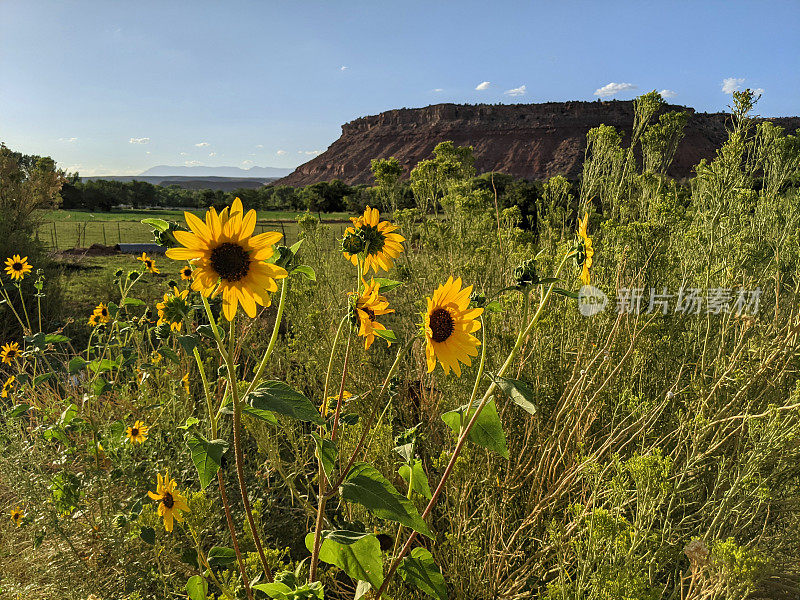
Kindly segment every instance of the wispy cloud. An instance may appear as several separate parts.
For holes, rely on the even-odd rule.
[[[211,157],[213,157],[217,155],[217,153],[215,152],[210,152],[208,156]]]
[[[277,155],[283,155],[287,154],[287,151],[281,149],[276,152]]]
[[[183,163],[187,166],[198,166],[202,164],[200,161],[194,160],[188,160]]]
[[[676,96],[677,96],[677,92],[674,91],[669,89],[664,89],[659,92],[659,93],[662,97],[663,98],[672,98]]]
[[[139,138],[132,137],[129,139],[129,143],[134,144],[147,144],[151,141],[149,137],[145,137]]]
[[[185,152],[180,152],[179,155],[182,156],[187,156],[187,153]]]
[[[735,91],[740,90],[746,79],[742,78],[729,77],[723,80],[721,86],[721,91],[726,94],[731,94]]]
[[[202,148],[211,146],[210,145],[210,143],[204,141],[195,144],[194,143],[195,147]]]
[[[71,137],[65,138],[67,137],[63,137],[58,139],[59,142],[73,143],[77,141],[77,137]]]
[[[622,92],[637,89],[637,85],[629,83],[619,83],[611,82],[602,87],[595,90],[594,95],[601,97],[610,97]]]
[[[307,155],[317,155],[322,153],[322,151],[320,150],[300,150],[299,149],[298,154]]]
[[[245,166],[249,166],[254,164],[254,161],[252,160],[243,160],[241,164]]]
[[[756,88],[752,91],[757,95],[763,95],[765,91],[764,88]]]
[[[487,90],[490,86],[490,82],[488,81],[484,81],[480,83],[475,87],[475,90],[480,91]]]
[[[257,144],[256,147],[257,148],[259,149],[263,149],[263,144]]]
[[[347,66],[343,65],[340,67],[340,71],[345,71],[349,68]]]
[[[440,93],[444,91],[444,89],[442,88],[436,88],[432,90],[432,91],[436,93]]]
[[[508,96],[515,97],[522,96],[526,94],[526,85],[522,85],[519,87],[510,89],[505,91],[504,94]]]

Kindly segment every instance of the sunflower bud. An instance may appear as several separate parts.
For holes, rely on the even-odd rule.
[[[281,267],[288,271],[292,270],[294,255],[289,247],[283,246],[276,246],[275,249],[278,255],[275,261],[276,265]]]
[[[364,251],[367,246],[367,242],[362,231],[359,229],[346,232],[342,240],[342,251],[352,255],[358,254]]]
[[[115,273],[115,278],[119,279],[120,278],[123,276],[124,272],[122,269],[118,269]]]
[[[482,293],[474,290],[470,296],[470,307],[479,308],[483,308],[486,304],[487,300],[486,295]]]
[[[167,284],[168,288],[171,289],[176,288],[178,284],[177,283],[175,280],[169,280]]]
[[[128,522],[128,520],[126,516],[122,514],[119,514],[114,517],[114,525],[118,528],[122,528],[126,526]]]
[[[538,283],[539,281],[535,259],[528,259],[516,267],[513,272],[514,285],[518,290],[522,290]]]
[[[128,273],[128,279],[133,282],[137,281],[141,275],[141,273],[137,271],[132,271]]]

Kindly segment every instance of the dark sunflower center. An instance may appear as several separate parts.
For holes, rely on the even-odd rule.
[[[139,429],[134,427],[134,428],[131,429],[131,437],[138,437],[139,433]]]
[[[369,308],[363,308],[362,310],[367,313],[368,316],[370,321],[374,321],[375,319],[375,314],[373,310]]]
[[[376,227],[370,226],[362,226],[361,231],[366,243],[366,253],[372,255],[378,254],[382,251],[385,244],[386,238]]]
[[[174,505],[174,500],[172,494],[169,492],[164,492],[162,495],[162,502],[167,509],[171,509]]]
[[[432,333],[432,338],[434,342],[441,343],[448,339],[454,331],[454,321],[452,316],[449,311],[443,308],[436,308],[430,315],[429,322]]]
[[[108,312],[105,308],[101,310],[101,314],[103,317],[107,317],[108,316]]]
[[[242,246],[232,243],[225,243],[215,248],[211,253],[210,260],[212,268],[223,280],[235,282],[247,276],[251,260],[249,254]]]
[[[192,270],[188,268],[185,268],[183,272],[184,276],[188,277],[191,276],[192,272]]]
[[[20,271],[24,268],[23,267],[22,263],[18,262],[16,262],[12,265],[12,269],[16,271]]]
[[[9,358],[13,358],[16,356],[17,352],[16,350],[12,349],[11,349],[7,351],[7,357]]]
[[[146,262],[145,260],[145,264],[148,269],[151,268],[152,268],[153,263],[151,260],[147,260]]]

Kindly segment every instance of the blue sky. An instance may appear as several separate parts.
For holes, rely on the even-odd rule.
[[[399,107],[419,107],[442,102],[493,103],[594,100],[600,97],[628,99],[651,89],[672,91],[671,101],[705,111],[723,111],[732,98],[722,88],[749,87],[765,90],[757,112],[767,116],[800,115],[800,1],[615,2],[407,1],[150,1],[0,0],[0,141],[23,152],[52,155],[62,167],[85,174],[135,174],[157,164],[250,165],[293,167],[312,158],[340,136],[340,124],[361,116]]]

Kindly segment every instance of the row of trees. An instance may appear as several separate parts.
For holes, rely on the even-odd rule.
[[[456,147],[451,141],[438,144],[431,159],[420,162],[407,179],[401,179],[403,170],[396,158],[372,160],[372,172],[377,185],[349,185],[338,179],[297,188],[283,185],[271,186],[266,185],[255,189],[242,188],[228,192],[217,190],[193,190],[172,186],[162,187],[142,181],[82,180],[76,174],[68,178],[61,189],[62,207],[66,209],[109,211],[115,206],[126,205],[136,208],[157,207],[200,209],[225,206],[235,197],[239,197],[247,209],[330,212],[361,212],[366,205],[377,206],[389,212],[405,208],[418,208],[424,213],[442,211],[441,202],[455,181],[470,180],[470,190],[496,197],[499,209],[518,206],[523,217],[523,228],[533,222],[536,203],[542,196],[542,185],[500,173],[476,175],[472,147]]]

